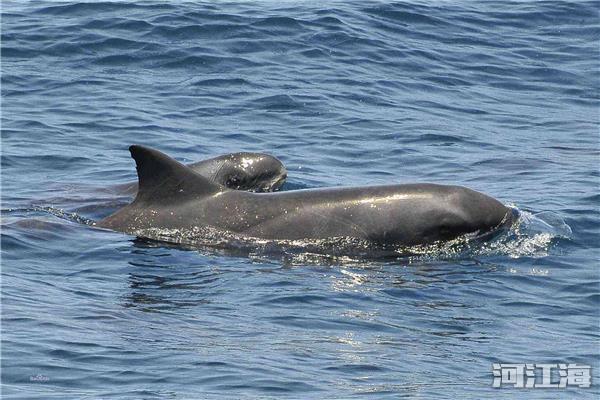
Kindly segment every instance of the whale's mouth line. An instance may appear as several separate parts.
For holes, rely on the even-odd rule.
[[[282,175],[274,181],[272,183],[270,187],[274,188],[273,191],[278,191],[283,184],[287,178],[287,174],[284,174]]]
[[[256,193],[261,193],[274,192],[279,191],[281,187],[287,178],[287,174],[283,174],[261,186],[259,186],[254,190],[252,190]]]
[[[518,209],[511,207],[506,206],[508,209],[503,218],[498,224],[489,229],[484,231],[480,230],[474,231],[462,236],[466,238],[471,241],[482,240],[490,240],[512,229],[518,220],[520,215]]]

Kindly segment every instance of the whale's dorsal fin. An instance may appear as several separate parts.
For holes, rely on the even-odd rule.
[[[190,197],[207,196],[227,189],[197,173],[190,168],[161,152],[150,148],[138,145],[132,145],[129,149],[132,157],[136,163],[139,186],[137,195],[134,202],[156,203],[169,202]]]

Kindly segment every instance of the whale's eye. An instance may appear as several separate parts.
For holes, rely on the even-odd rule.
[[[228,187],[235,188],[239,187],[241,183],[241,179],[237,176],[233,176],[229,178],[228,178],[226,182],[226,186]]]

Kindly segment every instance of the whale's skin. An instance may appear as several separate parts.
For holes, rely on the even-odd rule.
[[[258,192],[270,192],[279,190],[287,178],[287,170],[281,161],[275,157],[265,153],[243,152],[236,152],[222,155],[186,165],[197,173],[213,181],[231,189]],[[137,181],[114,186],[112,190],[120,194],[133,196],[137,193],[138,187]]]
[[[426,244],[453,239],[466,234],[483,234],[491,232],[511,222],[512,211],[492,197],[464,187],[424,183],[378,186],[314,189],[269,193],[253,193],[228,189],[212,182],[157,150],[135,145],[130,147],[132,157],[136,160],[141,189],[134,201],[98,223],[100,227],[133,234],[146,229],[190,229],[207,227],[253,238],[280,240],[324,239],[342,237],[359,239],[379,244],[408,246]],[[162,171],[157,178],[157,170]]]

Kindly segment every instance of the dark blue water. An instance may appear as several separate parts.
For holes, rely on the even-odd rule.
[[[2,398],[80,399],[199,398],[543,398],[556,397],[597,398],[600,391],[599,140],[600,2],[446,2],[389,4],[358,2],[171,3],[147,2],[51,3],[6,1],[2,8]],[[325,257],[303,252],[273,255],[229,249],[177,247],[96,229],[84,223],[104,216],[124,202],[101,188],[135,179],[135,169],[126,147],[133,143],[150,145],[188,163],[231,151],[264,151],[278,156],[289,168],[288,188],[420,182],[453,183],[483,191],[522,211],[520,230],[496,243],[459,252],[375,260]],[[535,363],[576,363],[592,366],[593,386],[587,389],[492,389],[492,362]]]

